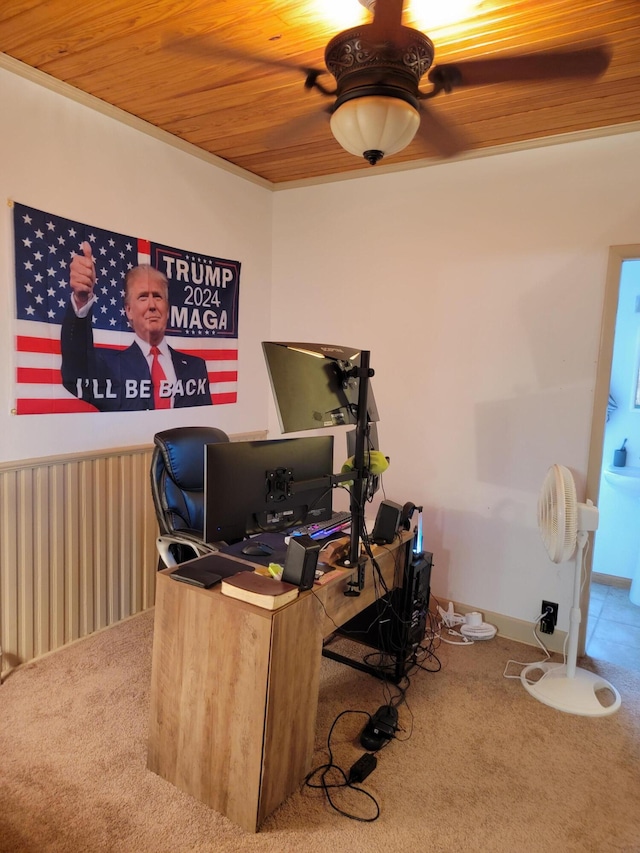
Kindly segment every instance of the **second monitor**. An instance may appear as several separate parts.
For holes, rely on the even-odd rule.
[[[359,380],[350,374],[361,365],[362,350],[342,346],[312,343],[276,342],[263,342],[263,349],[282,433],[347,425],[355,425],[358,421],[358,410]],[[378,421],[378,416],[373,391],[368,383],[367,421]]]

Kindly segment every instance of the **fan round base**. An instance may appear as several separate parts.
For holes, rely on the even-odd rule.
[[[616,712],[621,704],[621,696],[614,686],[597,674],[581,668],[576,668],[574,677],[569,677],[566,665],[547,662],[529,664],[522,671],[520,676],[522,684],[529,693],[540,701],[558,710],[568,713],[587,716],[605,716]],[[530,679],[536,672],[541,670],[542,674],[535,682]],[[611,700],[612,695],[614,700],[604,705],[602,699]]]

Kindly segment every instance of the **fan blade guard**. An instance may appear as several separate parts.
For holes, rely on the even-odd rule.
[[[547,472],[538,501],[538,523],[542,539],[551,560],[557,564],[569,559],[573,553],[576,545],[578,528],[578,506],[574,481],[571,472],[565,466],[554,464]]]

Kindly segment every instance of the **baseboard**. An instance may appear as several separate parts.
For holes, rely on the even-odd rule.
[[[600,573],[593,572],[591,576],[591,582],[623,589],[630,589],[632,581],[630,578],[627,578]]]
[[[498,635],[536,648],[541,650],[534,636],[534,623],[517,619],[454,601],[453,606],[455,612],[465,616],[467,612],[478,611],[482,613],[483,619],[487,623],[495,626],[498,630]],[[552,635],[540,634],[541,641],[548,650],[562,654],[564,647],[567,632],[556,629]],[[448,607],[449,600],[435,596],[444,610]]]

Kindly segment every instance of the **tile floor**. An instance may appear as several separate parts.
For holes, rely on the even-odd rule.
[[[628,669],[640,672],[640,607],[630,602],[628,589],[605,585],[593,582],[591,588],[586,649],[587,654],[593,658],[609,661]]]

